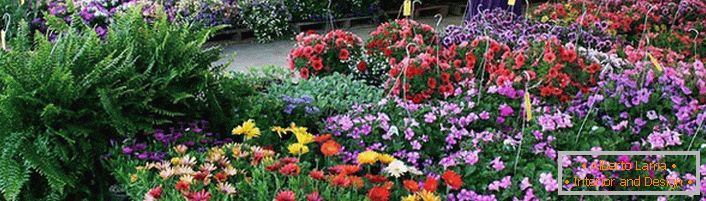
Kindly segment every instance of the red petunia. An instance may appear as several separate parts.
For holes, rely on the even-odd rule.
[[[431,77],[429,77],[427,81],[427,84],[428,88],[432,88],[430,89],[436,88],[437,82],[435,78]]]
[[[318,44],[314,46],[314,50],[318,53],[320,54],[325,50],[325,46],[322,44]]]
[[[454,60],[454,67],[459,68],[461,67],[462,63],[462,61],[457,59],[458,60]]]
[[[599,64],[594,63],[590,65],[589,65],[587,69],[588,72],[590,73],[594,73],[598,72],[601,68]]]
[[[423,101],[423,97],[422,97],[418,95],[420,94],[416,95],[412,98],[413,103],[418,104],[422,102]]]
[[[475,60],[477,60],[473,52],[468,52],[465,57],[466,61],[467,62],[466,67],[473,69],[477,61]]]
[[[313,68],[315,71],[319,71],[323,69],[324,65],[323,64],[323,60],[321,58],[317,57],[313,57],[311,60],[311,64]]]
[[[540,92],[540,95],[544,97],[549,96],[551,95],[552,91],[552,87],[550,86],[544,86],[539,88]]]
[[[525,59],[523,55],[521,54],[517,54],[514,59],[514,69],[518,69],[522,67],[525,63]]]
[[[312,47],[308,46],[304,47],[303,51],[303,55],[308,58],[309,57],[314,53],[314,49]]]
[[[390,193],[388,189],[383,187],[374,187],[370,189],[367,196],[371,201],[388,201],[390,197]]]
[[[463,182],[460,175],[450,170],[446,170],[441,177],[445,182],[445,183],[453,189],[455,190],[460,188],[463,184]]]
[[[339,54],[339,59],[343,61],[347,61],[349,59],[350,55],[349,51],[346,49],[342,49]]]
[[[363,61],[360,61],[356,66],[359,72],[365,72],[367,69],[367,63]]]
[[[300,71],[300,77],[304,79],[308,79],[309,77],[309,72],[308,68],[301,68]]]
[[[449,73],[445,72],[444,71],[441,75],[441,78],[444,83],[446,83],[450,82],[450,79],[451,75]]]
[[[435,192],[437,189],[438,184],[438,180],[435,178],[431,176],[427,176],[427,177],[424,183],[423,188],[425,190],[431,192]]]
[[[556,55],[552,52],[545,52],[544,57],[543,57],[546,62],[549,63],[553,63],[555,61],[556,57]]]

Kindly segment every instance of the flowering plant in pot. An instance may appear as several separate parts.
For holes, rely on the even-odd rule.
[[[527,89],[532,93],[537,93],[547,101],[552,101],[569,102],[578,91],[586,93],[590,87],[595,86],[597,81],[597,75],[601,69],[600,65],[589,61],[578,55],[576,47],[572,44],[563,45],[555,38],[534,43],[527,49],[523,51],[517,51],[506,65],[519,74],[526,72],[529,76],[521,77],[521,82],[527,82],[527,85],[539,87],[536,89]]]
[[[533,41],[546,39],[556,37],[564,44],[569,42],[605,51],[610,50],[615,43],[620,40],[608,34],[605,27],[601,26],[583,28],[576,24],[560,24],[549,22],[542,22],[529,18],[525,18],[505,10],[496,9],[494,10],[486,10],[479,14],[467,20],[463,26],[451,25],[445,28],[442,44],[447,47],[453,44],[459,45],[464,42],[469,42],[475,38],[482,36],[487,36],[507,45],[513,48],[520,48],[528,45]]]
[[[432,54],[438,46],[438,37],[434,31],[434,28],[429,25],[406,19],[398,19],[398,20],[387,22],[380,25],[370,33],[370,37],[365,44],[365,52],[368,63],[368,68],[362,69],[358,69],[360,76],[370,83],[379,84],[387,80],[385,76],[378,76],[383,74],[387,74],[390,69],[406,57],[414,57],[419,54],[426,53]]]
[[[296,45],[290,52],[288,60],[290,70],[298,73],[301,78],[307,79],[311,76],[324,76],[332,74],[336,72],[344,74],[349,74],[352,68],[359,68],[358,66],[368,65],[362,60],[362,39],[352,33],[341,30],[335,30],[323,35],[313,32],[300,33],[296,38]]]
[[[401,61],[393,65],[389,72],[387,81],[385,87],[390,95],[403,97],[406,100],[410,100],[416,103],[420,103],[426,100],[434,98],[445,98],[454,95],[458,82],[468,78],[469,74],[454,67],[450,66],[447,62],[440,61],[438,56],[426,53],[424,53],[412,58],[405,58]]]
[[[387,58],[389,62],[396,63],[408,56],[407,51],[412,56],[426,52],[428,53],[432,51],[438,43],[439,39],[434,30],[434,28],[429,25],[406,19],[399,19],[394,21],[383,23],[370,33],[371,38],[366,43],[365,47],[367,55],[383,56]],[[406,46],[413,42],[416,46],[409,49]]]

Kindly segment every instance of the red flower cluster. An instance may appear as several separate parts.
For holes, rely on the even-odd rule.
[[[296,36],[296,43],[295,48],[291,50],[288,60],[290,70],[298,72],[299,76],[306,79],[313,75],[325,75],[337,72],[346,74],[350,72],[352,68],[360,68],[365,65],[362,59],[362,39],[352,33],[339,30],[334,30],[325,35],[321,35],[314,32],[301,33]]]
[[[410,100],[416,103],[420,103],[425,100],[433,98],[447,97],[453,95],[457,86],[458,82],[468,78],[465,72],[459,68],[453,67],[445,60],[441,60],[434,54],[424,53],[412,58],[405,58],[398,63],[393,63],[393,67],[389,70],[389,78],[386,84],[386,88],[390,91],[392,95],[404,97],[406,100]]]
[[[379,26],[370,34],[371,38],[367,42],[365,47],[368,55],[382,55],[388,58],[393,64],[407,56],[407,45],[411,43],[417,44],[413,47],[409,47],[409,51],[412,56],[425,52],[432,52],[434,46],[438,44],[438,37],[435,33],[433,28],[429,25],[406,19],[399,19],[392,22],[385,23]]]
[[[517,89],[524,90],[526,86],[534,86],[538,88],[530,88],[530,92],[551,99],[557,99],[563,102],[569,101],[580,90],[585,93],[592,86],[596,84],[596,77],[602,68],[597,64],[591,64],[577,54],[575,47],[571,44],[563,45],[555,38],[531,43],[529,46],[513,51],[506,45],[486,37],[478,37],[468,44],[453,45],[441,51],[442,59],[450,62],[452,67],[456,67],[461,73],[471,73],[475,75],[476,80],[488,80],[486,84],[500,86],[511,85]]]
[[[294,176],[298,175],[302,171],[301,170],[298,164],[299,160],[297,158],[289,157],[285,157],[274,163],[265,167],[266,170],[274,172],[278,170],[280,174],[290,176]]]
[[[539,84],[539,96],[546,97],[557,97],[562,102],[568,102],[579,90],[584,93],[588,93],[589,87],[596,85],[596,78],[601,68],[599,64],[590,64],[583,58],[578,56],[575,48],[572,44],[566,45],[561,45],[557,39],[551,39],[549,40],[541,41],[523,53],[518,52],[517,54],[524,54],[531,58],[536,58],[543,54],[543,58],[536,61],[528,68],[521,68],[519,69],[537,76],[538,80],[530,76],[529,81],[531,85]]]

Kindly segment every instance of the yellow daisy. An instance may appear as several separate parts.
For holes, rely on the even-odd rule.
[[[407,196],[401,198],[401,201],[418,201],[419,199],[419,197],[415,194],[411,194]]]
[[[238,126],[232,130],[232,134],[237,135],[245,135],[247,140],[255,137],[259,137],[260,133],[261,135],[259,128],[257,128],[255,122],[254,124],[254,120],[250,119],[242,124],[241,126]]]
[[[379,154],[377,158],[381,163],[388,164],[395,160],[396,159],[392,156],[388,154]]]
[[[300,143],[295,143],[288,146],[289,153],[296,155],[299,155],[304,154],[309,152],[309,148],[305,145]]]
[[[437,195],[432,192],[430,192],[425,190],[420,193],[419,194],[420,198],[421,196],[422,201],[441,201],[441,198]]]
[[[367,150],[369,151],[365,151],[359,154],[358,155],[357,160],[359,164],[372,164],[378,161],[378,157],[380,154],[374,151]]]
[[[303,144],[308,144],[314,141],[315,136],[311,134],[306,132],[295,132],[295,136],[296,138],[298,143]]]

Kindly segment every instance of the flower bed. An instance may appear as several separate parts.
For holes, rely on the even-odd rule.
[[[55,35],[38,35],[32,43],[26,26],[9,41],[10,48],[0,53],[0,118],[3,146],[0,156],[0,186],[5,200],[64,199],[103,199],[97,189],[107,189],[109,172],[132,200],[374,200],[456,200],[664,200],[676,198],[663,196],[627,197],[559,197],[558,189],[610,191],[639,189],[608,185],[588,186],[557,180],[559,166],[564,177],[582,179],[613,179],[643,176],[660,179],[691,181],[677,186],[652,186],[646,189],[660,191],[696,190],[706,194],[706,164],[679,157],[625,156],[559,156],[558,151],[698,151],[701,158],[706,148],[703,125],[706,118],[706,72],[701,47],[704,17],[697,1],[663,2],[638,0],[629,2],[576,0],[562,4],[548,3],[540,5],[528,19],[498,10],[485,12],[473,18],[465,27],[450,26],[441,34],[428,25],[410,20],[398,20],[380,25],[365,42],[353,33],[337,30],[321,34],[311,32],[299,34],[290,55],[290,74],[269,72],[223,74],[220,67],[211,65],[217,58],[212,49],[201,49],[213,29],[172,23],[164,11],[154,10],[155,15],[146,18],[138,8],[115,13],[115,20],[103,36],[92,27],[68,27],[65,18],[51,18],[50,28],[79,29]],[[645,172],[592,169],[588,167],[608,161],[671,164]],[[706,200],[698,196],[680,196],[679,200]],[[649,12],[649,7],[634,2],[663,6]],[[701,188],[692,182],[701,179]]]

